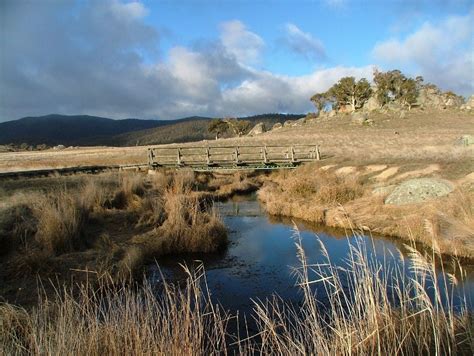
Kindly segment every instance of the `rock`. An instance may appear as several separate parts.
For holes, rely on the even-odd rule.
[[[301,126],[305,124],[306,122],[306,118],[304,117],[302,118],[301,118],[297,120],[294,121],[292,126]]]
[[[454,190],[453,185],[449,182],[444,180],[433,178],[417,178],[415,179],[407,180],[396,187],[385,200],[385,204],[400,205],[423,202],[447,195]]]
[[[445,101],[440,91],[437,87],[433,86],[426,86],[420,89],[416,104],[418,106],[429,108],[433,108],[440,109],[445,108]]]
[[[294,123],[294,121],[292,120],[288,120],[284,122],[283,126],[286,127],[292,127]]]
[[[61,150],[65,149],[65,146],[60,144],[61,145],[54,146],[53,149],[56,150]]]
[[[396,185],[387,185],[389,186],[384,186],[378,187],[372,190],[372,194],[377,195],[387,195],[393,192],[396,187]]]
[[[458,140],[458,144],[462,145],[463,146],[469,146],[474,145],[474,135],[462,135]]]
[[[471,95],[466,102],[466,105],[472,107],[474,107],[474,95]]]
[[[306,118],[307,122],[309,120],[316,120],[319,116],[320,112],[316,113],[310,112],[312,113],[308,113],[305,118]]]
[[[277,130],[282,128],[284,126],[280,123],[278,122],[274,124],[272,128],[272,130]]]
[[[371,97],[370,97],[364,105],[363,108],[364,111],[369,112],[380,109],[381,106],[377,98],[373,96]]]
[[[385,107],[388,111],[397,112],[399,112],[403,110],[403,106],[400,103],[396,102],[389,102]]]
[[[469,104],[464,104],[464,100],[462,97],[450,92],[443,93],[435,86],[428,85],[420,89],[416,104],[416,106],[419,106],[423,108],[441,109],[452,108],[459,108],[464,111]],[[471,99],[473,100],[472,104],[474,104],[474,98]]]
[[[362,125],[366,123],[368,119],[368,118],[367,114],[360,112],[356,112],[354,113],[353,113],[351,118],[351,122],[355,124]]]
[[[247,135],[248,136],[255,136],[263,133],[266,131],[264,123],[258,123],[251,129]]]
[[[354,111],[351,105],[343,105],[338,109],[338,113],[350,113]]]
[[[463,110],[469,111],[473,109],[474,107],[474,95],[471,95],[466,102],[466,103],[461,105],[460,109]]]

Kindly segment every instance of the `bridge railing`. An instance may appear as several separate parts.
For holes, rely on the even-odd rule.
[[[244,145],[240,146],[209,146],[153,147],[148,149],[148,163],[150,167],[183,167],[187,166],[194,167],[204,166],[213,167],[225,167],[234,166],[257,165],[268,166],[281,164],[294,165],[304,162],[320,160],[321,156],[318,145],[292,145],[288,146],[268,145],[257,146],[253,145]]]

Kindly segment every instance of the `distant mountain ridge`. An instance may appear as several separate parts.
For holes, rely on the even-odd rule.
[[[0,144],[19,144],[26,143],[30,145],[36,145],[40,144],[55,145],[62,144],[67,146],[74,145],[99,145],[122,146],[156,144],[193,141],[212,138],[214,136],[207,131],[208,122],[213,118],[196,116],[173,120],[153,120],[131,119],[115,120],[108,118],[85,115],[66,115],[52,114],[38,117],[26,117],[21,119],[0,123]],[[254,124],[262,121],[269,126],[277,122],[282,122],[299,118],[304,115],[264,114],[244,118]]]

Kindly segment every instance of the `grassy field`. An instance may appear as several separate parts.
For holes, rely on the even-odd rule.
[[[372,126],[362,126],[351,124],[350,116],[346,115],[298,127],[287,127],[257,136],[204,141],[179,145],[210,145],[281,144],[319,144],[328,164],[357,163],[369,164],[408,163],[439,163],[448,164],[470,158],[474,150],[456,146],[456,141],[461,135],[474,134],[474,114],[451,110],[442,111],[415,111],[408,113],[404,119],[399,118],[397,114],[378,113],[371,116],[374,122]],[[15,170],[64,167],[82,165],[100,165],[145,163],[147,159],[146,151],[147,145],[121,148],[99,147],[68,149],[60,151],[20,152],[15,153],[7,152],[0,153],[0,172]],[[472,167],[461,167],[462,173],[472,169]]]
[[[455,310],[448,295],[447,304],[441,302],[441,295],[452,290],[449,284],[457,284],[456,275],[449,275],[444,286],[435,284],[427,294],[425,282],[434,279],[444,254],[473,259],[474,255],[474,185],[473,148],[457,144],[461,135],[474,134],[474,115],[454,111],[412,112],[403,119],[387,114],[376,114],[373,126],[352,125],[348,116],[296,127],[284,128],[258,136],[199,142],[198,145],[269,144],[320,144],[323,160],[291,170],[258,175],[244,172],[224,175],[196,174],[186,170],[153,174],[113,173],[49,177],[0,181],[0,294],[0,343],[7,354],[119,354],[178,354],[277,353],[287,355],[314,354],[472,354],[474,347],[472,314],[463,307]],[[189,271],[185,286],[164,284],[160,295],[147,283],[140,284],[143,265],[163,255],[185,252],[211,253],[226,245],[226,230],[210,201],[257,190],[259,199],[270,214],[299,218],[356,232],[362,230],[404,239],[408,253],[407,261],[413,274],[408,277],[368,259],[362,246],[354,246],[344,271],[328,262],[309,267],[296,231],[294,237],[301,266],[295,273],[303,299],[302,305],[290,306],[277,298],[257,302],[253,311],[258,330],[248,335],[228,335],[228,325],[245,322],[236,315],[230,315],[211,303],[203,270]],[[0,153],[0,171],[76,166],[145,163],[146,147],[109,148],[92,147],[57,151]],[[448,180],[455,188],[453,194],[424,203],[396,206],[384,204],[388,188],[415,177],[433,177]],[[311,286],[317,285],[331,295],[328,309],[320,308]],[[428,254],[421,253],[415,247],[419,243],[429,247]],[[396,282],[389,292],[388,279]]]

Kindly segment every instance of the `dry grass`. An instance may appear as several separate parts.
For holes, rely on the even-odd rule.
[[[286,127],[279,130],[254,137],[248,137],[214,140],[211,145],[266,145],[320,144],[323,156],[339,160],[378,163],[386,163],[396,161],[420,161],[449,162],[467,160],[472,156],[474,149],[454,145],[461,135],[473,134],[474,114],[454,110],[423,111],[412,110],[407,114],[405,119],[399,119],[396,113],[372,113],[370,118],[374,120],[374,126],[359,126],[351,124],[350,115],[343,115],[330,119],[299,127]],[[100,165],[146,163],[147,157],[146,147],[92,147],[58,151],[51,150],[34,152],[10,152],[0,153],[0,172],[6,171],[86,165]],[[206,146],[211,144],[208,140],[178,145]]]
[[[71,178],[74,184],[64,177],[55,183],[38,187],[38,191],[26,194],[13,190],[0,212],[0,244],[3,268],[0,272],[0,279],[4,285],[0,290],[4,298],[17,300],[17,288],[24,289],[25,281],[15,279],[18,275],[31,280],[31,294],[36,295],[36,278],[59,278],[66,284],[73,280],[82,280],[86,275],[79,271],[86,269],[98,276],[108,274],[119,280],[129,279],[131,274],[140,278],[143,264],[166,254],[196,252],[212,252],[224,245],[227,237],[225,228],[216,212],[212,208],[212,203],[207,204],[195,190],[194,174],[190,172],[168,172],[162,176],[148,176],[141,174],[105,174],[78,180]],[[28,292],[20,292],[29,303]]]
[[[166,283],[158,293],[147,283],[136,290],[125,285],[104,288],[96,293],[83,286],[79,297],[74,297],[68,290],[60,291],[54,300],[45,299],[30,312],[9,304],[0,305],[0,341],[6,354],[58,354],[71,355],[128,354],[132,355],[227,354],[234,352],[241,354],[319,355],[422,354],[450,355],[474,353],[473,318],[463,306],[456,310],[451,300],[452,286],[459,282],[454,275],[449,275],[440,285],[435,277],[437,273],[432,257],[422,255],[411,247],[406,247],[410,252],[408,260],[404,261],[411,271],[411,275],[405,275],[401,268],[392,269],[370,257],[359,241],[353,245],[345,266],[339,267],[332,264],[325,248],[321,243],[321,252],[326,260],[316,265],[309,265],[297,231],[294,237],[300,264],[295,273],[298,285],[302,292],[302,303],[297,306],[289,306],[277,297],[255,303],[254,315],[257,325],[256,335],[228,335],[228,323],[233,317],[224,313],[210,302],[202,267],[192,274],[189,270],[186,286],[179,288]],[[315,291],[315,286],[328,297],[323,306]]]
[[[443,253],[464,257],[474,258],[474,195],[469,183],[459,185],[454,192],[445,197],[419,204],[393,205],[385,204],[384,200],[388,193],[373,193],[372,191],[378,182],[372,178],[381,172],[371,172],[363,167],[350,167],[352,172],[342,174],[348,167],[328,169],[311,163],[290,172],[286,171],[272,174],[258,193],[258,197],[270,214],[298,218],[334,227],[349,229],[355,228],[370,231],[381,235],[397,237],[407,240],[413,239]],[[386,185],[398,183],[398,176],[393,176]]]
[[[273,215],[289,216],[307,220],[319,223],[324,223],[327,210],[358,198],[362,196],[364,192],[364,186],[358,178],[340,176],[329,172],[318,170],[317,167],[310,165],[290,172],[284,171],[274,176],[270,177],[270,181],[265,184],[258,192],[258,197],[265,205],[266,210]]]
[[[38,221],[37,230],[35,238],[43,248],[53,254],[59,254],[81,248],[83,244],[82,240],[84,227],[87,222],[90,212],[88,208],[81,204],[78,198],[70,194],[66,191],[62,191],[54,195],[45,196],[45,198],[35,203],[34,211]]]
[[[135,267],[139,265],[138,259],[154,258],[173,253],[192,253],[201,252],[205,253],[214,252],[224,246],[227,242],[227,231],[215,209],[211,209],[202,202],[187,189],[182,190],[182,185],[178,185],[167,189],[163,196],[163,212],[165,217],[163,223],[152,230],[141,235],[135,236],[132,240],[134,244],[130,248],[133,256],[131,265],[126,265],[132,273],[136,271]],[[134,250],[141,249],[140,253]]]
[[[186,286],[179,290],[167,284],[159,299],[150,285],[145,285],[136,292],[125,285],[110,287],[94,292],[83,287],[79,298],[74,297],[70,291],[60,292],[55,301],[43,300],[31,314],[22,309],[6,304],[0,306],[0,342],[4,353],[11,355],[25,353],[35,355],[43,354],[68,355],[169,355],[216,354],[225,344],[225,330],[228,317],[209,303],[206,291],[201,291],[202,270],[190,275]]]
[[[404,354],[410,355],[433,354],[470,354],[474,351],[473,318],[465,308],[457,312],[449,296],[457,279],[450,274],[441,285],[436,282],[437,271],[432,257],[422,255],[410,246],[405,247],[410,251],[410,259],[405,262],[413,274],[409,277],[404,275],[403,267],[391,269],[369,256],[364,246],[359,243],[353,245],[345,267],[334,266],[325,248],[321,244],[321,250],[325,260],[315,265],[308,265],[298,232],[295,233],[296,243],[301,267],[295,271],[299,285],[303,292],[303,304],[296,309],[277,300],[257,304],[256,309],[262,343],[259,352],[289,355],[317,354],[326,355],[362,355],[381,354],[385,355]],[[325,310],[318,302],[314,289],[314,284],[329,297]],[[431,281],[433,296],[428,295]],[[392,303],[398,300],[397,307]]]

